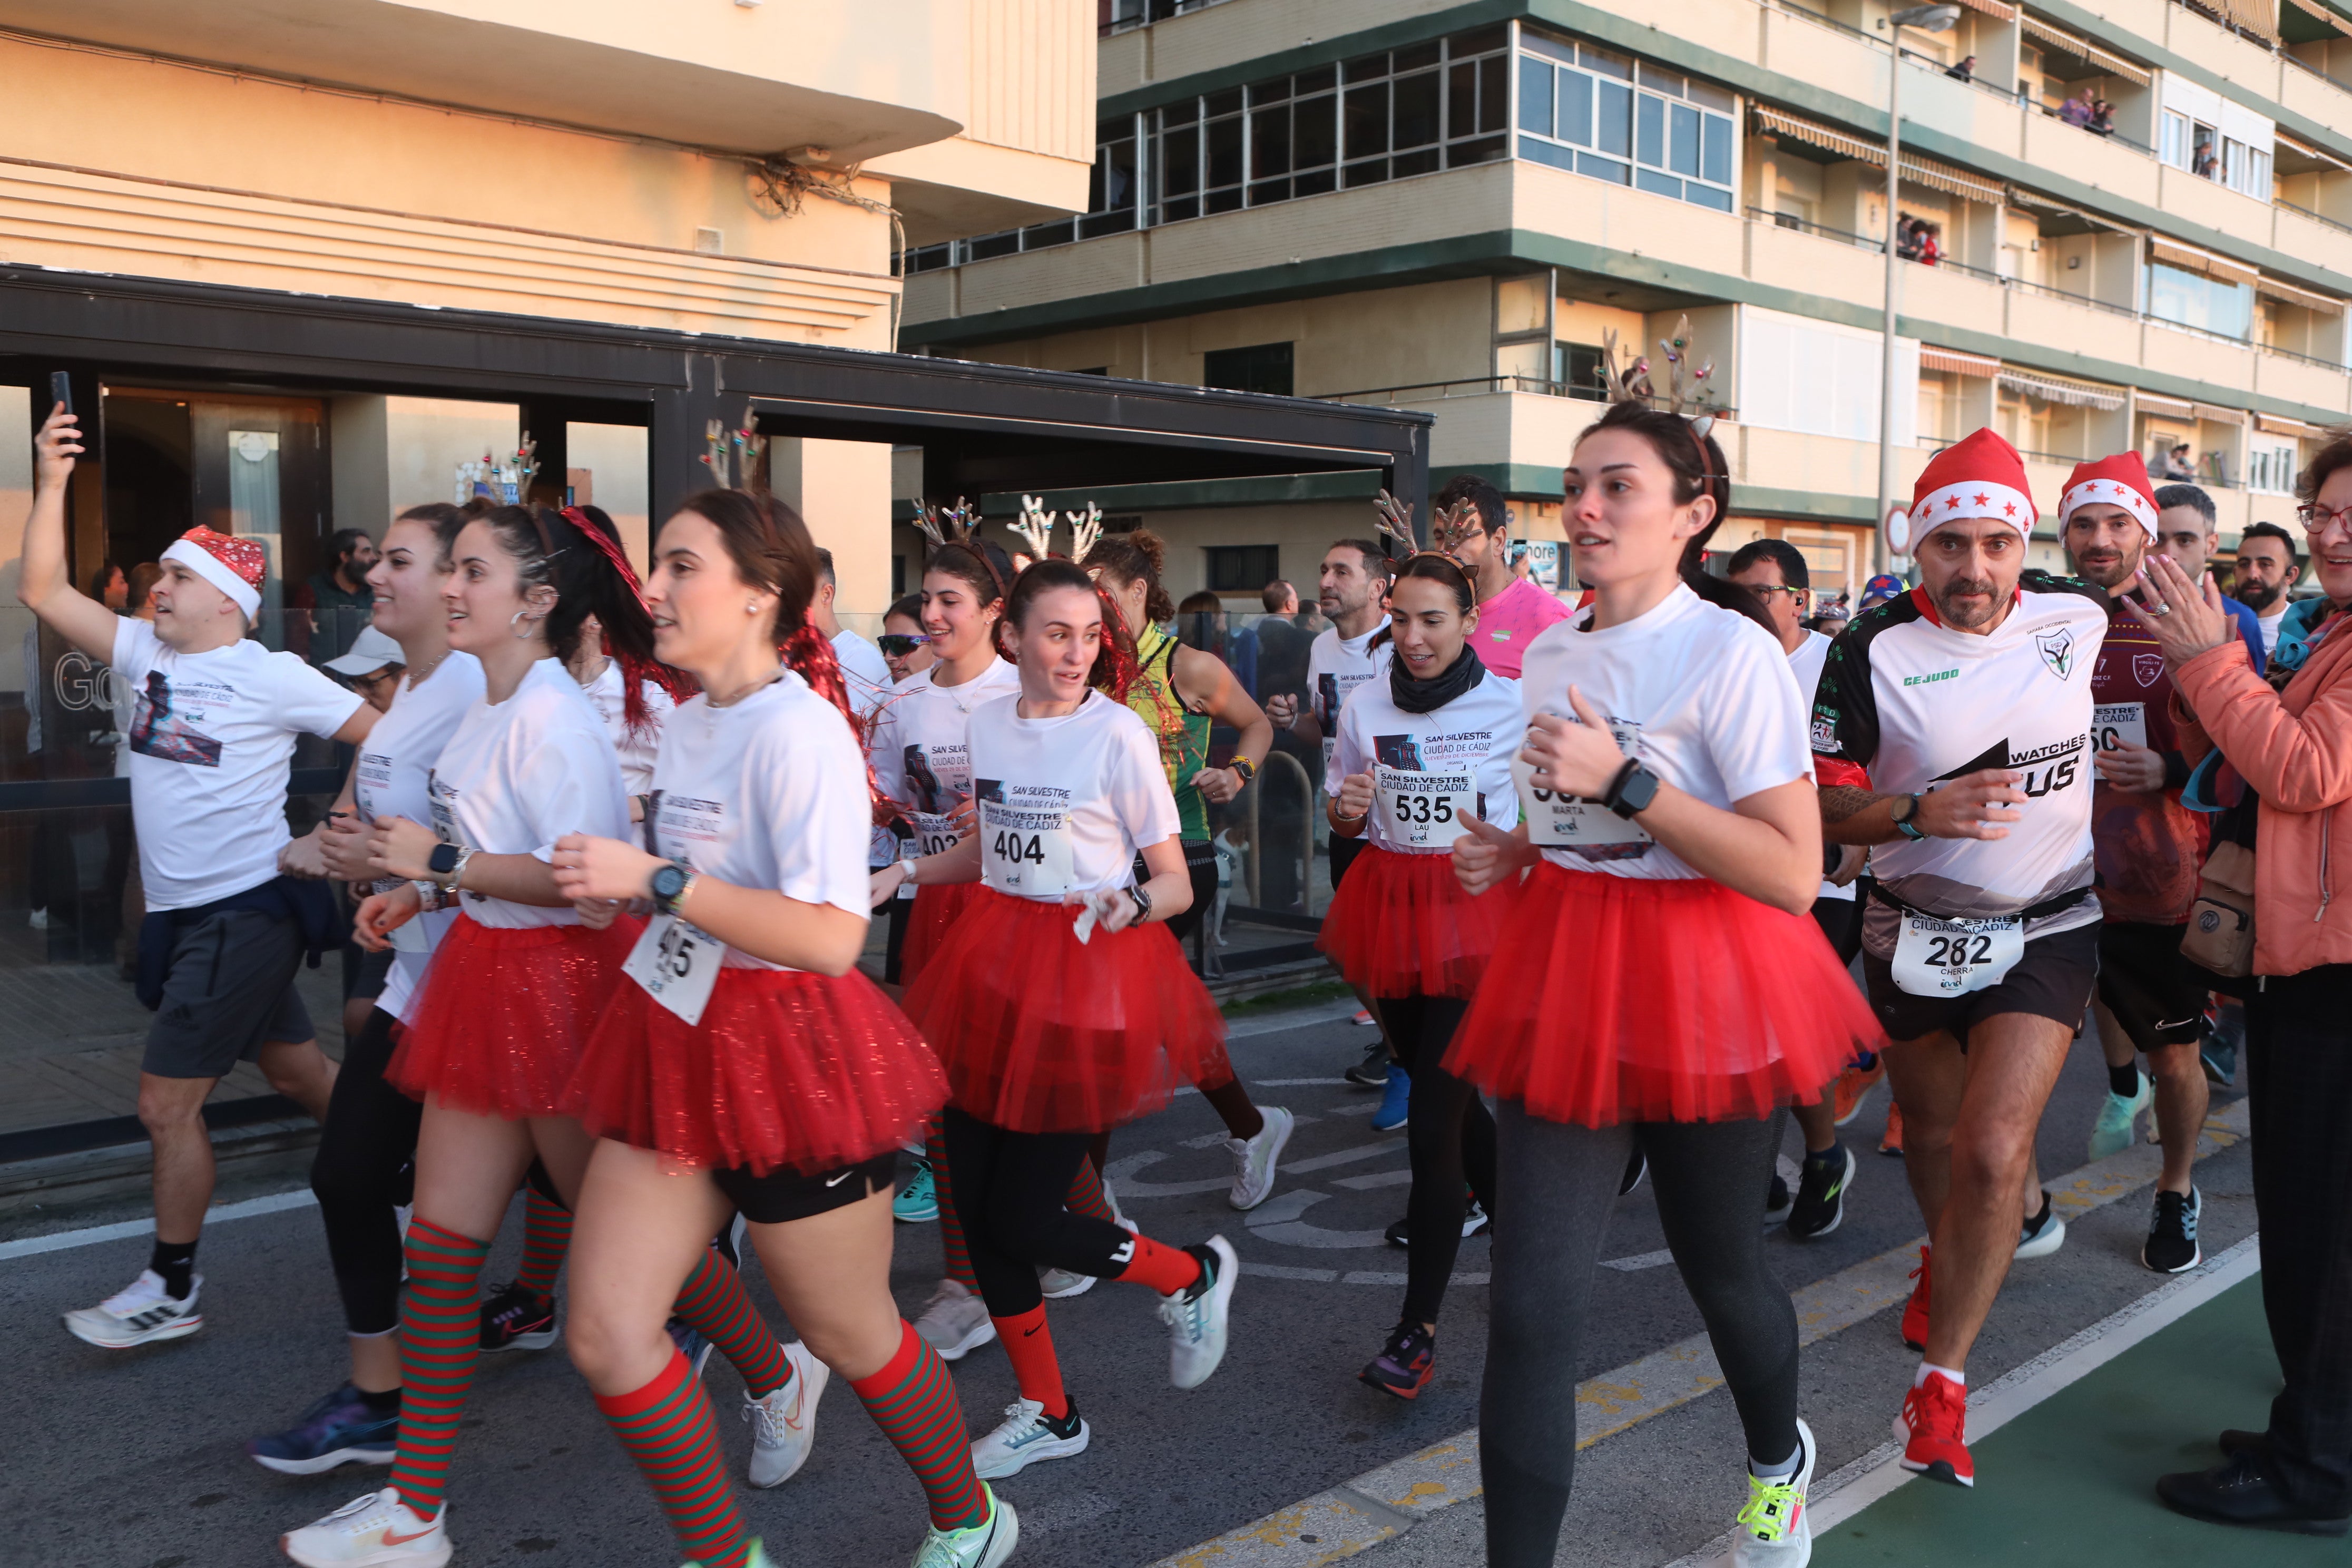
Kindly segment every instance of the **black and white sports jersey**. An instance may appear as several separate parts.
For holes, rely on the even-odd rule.
[[[1980,769],[2009,768],[2021,773],[2027,800],[2004,839],[1905,839],[1871,848],[1870,868],[1883,888],[1908,907],[1941,915],[1975,917],[2009,915],[2092,883],[2092,674],[2108,622],[2104,599],[2085,584],[2029,570],[2005,620],[1988,636],[1965,634],[1944,626],[1921,589],[1862,615],[1828,653],[1814,702],[1811,739],[1822,786],[1855,785],[1885,794],[1925,792]],[[2094,896],[2030,924],[2029,937],[2096,921],[2100,910]],[[1897,922],[1892,910],[1879,904],[1865,918],[1864,943],[1879,957],[1891,952]]]

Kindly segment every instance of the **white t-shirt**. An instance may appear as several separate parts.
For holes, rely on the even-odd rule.
[[[2275,652],[2284,616],[2293,606],[2293,602],[2283,597],[2274,611],[2267,616],[2257,616],[2265,658]]]
[[[887,796],[908,810],[919,856],[940,852],[953,843],[956,836],[947,820],[959,803],[971,794],[971,773],[967,756],[970,715],[980,706],[1019,689],[1016,667],[998,658],[971,680],[950,687],[935,685],[938,665],[898,686],[874,732],[870,754],[877,784]]]
[[[1377,649],[1370,647],[1372,638],[1390,623],[1385,616],[1358,637],[1342,639],[1335,626],[1326,626],[1310,645],[1307,684],[1314,715],[1322,733],[1322,761],[1328,776],[1335,756],[1339,717],[1347,699],[1360,685],[1374,677],[1385,675],[1393,656],[1392,644],[1384,640]]]
[[[608,733],[608,740],[618,758],[627,795],[639,795],[650,793],[663,725],[676,704],[667,690],[649,679],[640,683],[648,713],[648,723],[639,734],[631,735],[626,722],[624,678],[619,661],[608,658],[601,675],[583,688]]]
[[[428,780],[447,742],[467,712],[484,700],[486,679],[476,657],[452,649],[422,685],[401,684],[390,710],[381,717],[359,749],[353,772],[354,804],[362,822],[396,816],[430,826],[433,822]],[[397,950],[376,1005],[394,1017],[404,1019],[436,945],[456,918],[454,910],[420,913],[414,921],[425,944],[423,952]]]
[[[840,668],[851,707],[863,717],[869,716],[895,690],[887,665],[877,645],[845,626],[830,642]]]
[[[1466,781],[1469,810],[1506,832],[1516,826],[1519,812],[1509,763],[1525,732],[1519,683],[1487,670],[1476,685],[1442,708],[1424,713],[1408,713],[1395,705],[1390,679],[1360,682],[1340,710],[1336,757],[1325,781],[1326,793],[1336,799],[1347,775],[1373,773],[1378,798],[1367,822],[1364,839],[1388,850],[1423,854],[1449,853],[1454,839],[1469,830],[1457,823],[1462,792],[1435,782],[1448,777]],[[1383,779],[1405,786],[1400,789],[1380,789]],[[1423,775],[1406,781],[1396,774]]]
[[[117,622],[110,664],[115,679],[131,687],[129,775],[146,907],[151,912],[194,908],[256,888],[278,877],[278,858],[290,839],[285,809],[293,750],[299,732],[332,737],[362,706],[362,699],[290,653],[273,653],[249,638],[199,654],[179,655],[163,644],[149,622],[125,617]]]
[[[655,833],[659,852],[730,886],[776,890],[799,902],[836,906],[864,918],[869,915],[865,840],[869,816],[864,760],[854,731],[839,710],[791,671],[729,708],[713,710],[701,694],[678,706],[667,721],[656,769]],[[783,968],[729,947],[723,963],[731,968]]]
[[[1591,610],[1545,630],[1528,648],[1521,689],[1525,717],[1546,713],[1574,719],[1568,690],[1572,683],[1612,728],[1622,747],[1665,782],[1711,805],[1728,811],[1739,799],[1812,775],[1802,700],[1780,643],[1748,617],[1709,604],[1680,584],[1662,603],[1631,622],[1587,632]],[[1644,879],[1696,879],[1701,875],[1639,827],[1593,802],[1580,808],[1592,827],[1592,841],[1542,851],[1561,867]]]
[[[1017,689],[973,709],[969,726],[969,762],[979,808],[984,867],[991,865],[990,843],[1000,835],[1025,842],[1033,862],[1060,875],[1018,895],[1057,903],[1066,890],[1084,893],[1129,885],[1139,850],[1177,837],[1181,823],[1155,737],[1133,710],[1099,691],[1090,691],[1073,713],[1054,719],[1021,719]],[[1051,841],[1056,833],[1066,835],[1058,849]]]
[[[1809,712],[1832,639],[1824,634],[1808,630],[1796,650],[1788,655],[1789,663]],[[1819,889],[1817,898],[1851,900],[1858,895],[1853,882],[1840,887],[1824,879]]]
[[[513,695],[501,704],[477,701],[462,717],[428,775],[432,824],[445,841],[492,854],[529,854],[551,863],[555,840],[572,832],[635,842],[620,769],[604,724],[587,696],[560,661],[550,657],[535,662]],[[484,926],[515,929],[578,923],[572,908],[517,904],[467,890],[461,894],[461,910]]]

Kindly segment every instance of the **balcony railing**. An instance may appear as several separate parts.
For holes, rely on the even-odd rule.
[[[1098,0],[1098,34],[1107,35],[1125,31],[1223,4],[1225,0]]]
[[[1753,220],[1769,223],[1777,227],[1836,240],[1874,254],[1884,254],[1884,239],[1861,235],[1806,221],[1793,215],[1750,206],[1745,209],[1745,216]]]
[[[1517,393],[1601,403],[1607,399],[1600,386],[1537,376],[1505,374],[1314,395],[1321,400],[1371,405],[1415,404],[1505,393]],[[1709,410],[1727,423],[1737,423],[1737,410],[1726,406]]]
[[[2275,204],[2300,216],[2352,235],[2352,226],[2308,208],[2281,198]]]

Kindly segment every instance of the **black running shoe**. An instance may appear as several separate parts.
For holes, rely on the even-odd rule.
[[[1345,1070],[1344,1076],[1349,1083],[1370,1089],[1384,1088],[1388,1080],[1391,1060],[1385,1041],[1375,1041],[1368,1049],[1362,1062]]]
[[[1473,1198],[1466,1208],[1462,1236],[1465,1239],[1490,1233],[1493,1220],[1480,1203]],[[1384,1236],[1389,1245],[1402,1249],[1409,1247],[1408,1220],[1402,1217],[1385,1229]]]
[[[1764,1220],[1767,1228],[1783,1222],[1791,1211],[1792,1196],[1785,1180],[1776,1171],[1769,1180],[1764,1209]]]
[[[485,1352],[541,1350],[555,1343],[559,1331],[553,1298],[524,1288],[518,1282],[509,1282],[485,1300],[480,1310],[480,1346]]]
[[[2157,1194],[2149,1233],[2143,1249],[2143,1262],[2150,1270],[2175,1275],[2197,1267],[2202,1258],[2198,1235],[2202,1195],[2193,1185],[2187,1196],[2160,1189]]]
[[[1433,1336],[1415,1324],[1400,1323],[1391,1331],[1382,1352],[1359,1373],[1360,1381],[1400,1399],[1415,1399],[1433,1373],[1434,1350]]]
[[[1820,1156],[1808,1152],[1802,1164],[1799,1186],[1786,1225],[1792,1237],[1801,1240],[1816,1239],[1835,1231],[1843,1221],[1845,1195],[1856,1173],[1857,1163],[1852,1152],[1840,1143]]]
[[[1647,1173],[1648,1166],[1645,1153],[1637,1147],[1628,1163],[1622,1177],[1618,1196],[1627,1195],[1638,1187]]]

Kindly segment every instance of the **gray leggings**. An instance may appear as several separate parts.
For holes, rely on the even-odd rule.
[[[1498,1111],[1498,1194],[1504,1206],[1495,1232],[1490,1330],[1480,1424],[1489,1568],[1533,1568],[1552,1563],[1574,1470],[1578,1384],[1592,1280],[1621,1181],[1636,1144],[1646,1153],[1664,1230],[1687,1289],[1700,1310],[1744,1427],[1749,1458],[1776,1464],[1796,1450],[1799,1347],[1791,1299],[1763,1260],[1760,1194],[1769,1183],[1778,1142],[1779,1119],[1718,1123],[1648,1123],[1595,1130],[1532,1118],[1517,1102],[1504,1102]]]

